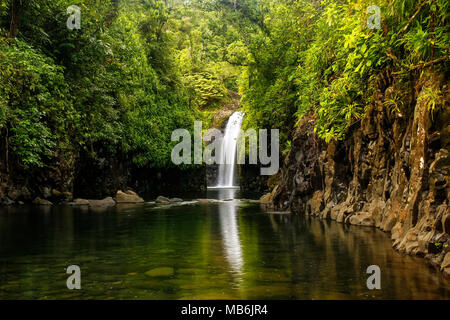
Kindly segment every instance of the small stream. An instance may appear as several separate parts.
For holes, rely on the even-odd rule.
[[[95,210],[80,207],[58,206],[44,208],[27,206],[0,208],[0,299],[446,299],[450,298],[450,285],[439,273],[427,267],[423,260],[398,254],[393,249],[388,235],[374,228],[347,226],[336,223],[283,214],[266,212],[254,201],[231,200],[206,203],[186,202],[178,205],[160,206],[153,203],[138,205],[121,205],[111,209]],[[69,290],[66,286],[67,275],[64,269],[71,265],[78,265],[81,269],[81,290]],[[366,285],[368,265],[378,265],[381,270],[381,290],[369,290]],[[212,199],[250,198],[236,189],[215,189],[202,196]]]

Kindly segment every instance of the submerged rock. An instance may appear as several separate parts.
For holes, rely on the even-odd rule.
[[[92,207],[111,207],[116,205],[116,203],[111,196],[106,198],[101,200],[88,200],[89,202],[89,206]]]
[[[72,202],[71,202],[66,203],[69,205],[76,206],[83,206],[87,205],[86,206],[90,204],[89,201],[90,200],[82,199],[76,199]]]
[[[115,198],[117,203],[142,203],[145,201],[134,192],[130,190],[128,190],[124,192],[120,190],[118,190]]]
[[[144,273],[148,276],[151,277],[165,277],[174,275],[174,268],[170,267],[162,267],[158,268],[152,269]]]

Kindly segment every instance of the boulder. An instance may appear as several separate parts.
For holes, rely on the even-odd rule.
[[[127,191],[124,191],[125,194],[130,195],[138,196],[139,195],[135,192],[129,189],[125,190]]]
[[[51,202],[47,200],[39,198],[41,197],[36,197],[32,203],[36,205],[42,205],[49,206],[53,205],[52,202]]]
[[[112,197],[107,197],[107,198],[100,200],[88,200],[89,202],[89,206],[92,207],[111,207],[116,205],[116,203]]]
[[[183,202],[183,199],[179,198],[172,198],[169,200],[172,204],[173,203]]]
[[[156,200],[156,203],[160,203],[165,204],[170,203],[170,199],[162,196],[158,196]]]
[[[118,190],[115,198],[117,203],[142,203],[145,201],[140,197],[134,192],[129,190],[125,192]]]

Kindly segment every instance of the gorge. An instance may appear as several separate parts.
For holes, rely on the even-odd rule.
[[[67,24],[73,0],[0,0],[0,299],[21,299],[188,299],[192,300],[265,299],[450,299],[450,181],[449,2],[444,0],[340,0],[101,0],[79,0],[77,14],[82,24]],[[66,288],[68,266],[78,266],[82,277],[80,291]],[[367,287],[369,266],[381,272],[381,288]]]

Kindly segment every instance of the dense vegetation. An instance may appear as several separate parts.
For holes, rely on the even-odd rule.
[[[393,74],[407,81],[412,77],[419,77],[424,67],[431,66],[443,69],[449,58],[449,23],[448,19],[449,1],[434,0],[416,1],[411,0],[349,1],[261,1],[264,14],[260,16],[265,28],[253,38],[249,47],[253,61],[247,69],[248,83],[241,88],[248,117],[249,125],[270,126],[281,128],[290,128],[307,113],[313,112],[317,122],[316,131],[321,138],[327,140],[344,138],[350,126],[363,117],[370,100],[374,83],[383,73]],[[381,10],[381,29],[368,29],[366,21],[375,13],[366,11],[370,5],[378,5]],[[439,106],[443,106],[443,93],[437,92],[435,96]],[[402,104],[400,97],[391,104],[395,109]],[[289,143],[286,130],[284,140]]]
[[[72,152],[81,147],[93,152],[97,143],[132,153],[137,164],[149,163],[155,166],[167,165],[169,152],[166,141],[170,141],[170,134],[174,128],[192,125],[194,109],[190,107],[175,64],[173,45],[163,27],[168,18],[168,13],[161,3],[149,1],[144,3],[137,2],[84,1],[79,3],[82,11],[82,30],[69,30],[66,26],[67,18],[66,9],[72,1],[27,1],[20,5],[17,1],[13,1],[20,12],[20,24],[15,38],[5,30],[0,53],[2,63],[1,74],[1,125],[10,137],[10,145],[25,167],[43,166],[46,160],[55,150]],[[2,25],[6,26],[10,18],[11,7],[3,0]]]
[[[44,167],[53,157],[74,154],[82,150],[95,156],[97,147],[106,146],[113,152],[128,153],[137,166],[170,167],[171,133],[175,128],[192,128],[194,119],[207,121],[213,112],[227,102],[230,90],[240,92],[246,115],[245,126],[257,128],[280,128],[283,146],[288,148],[291,130],[299,119],[309,112],[316,116],[318,135],[327,140],[344,138],[349,127],[364,116],[374,81],[386,70],[406,79],[412,75],[418,76],[425,67],[447,68],[449,53],[449,3],[445,0],[376,0],[341,1],[235,0],[174,1],[146,0],[0,0],[0,121],[1,135],[5,142],[4,161],[7,171],[9,154],[14,154],[15,165],[30,169]],[[66,28],[67,8],[75,3],[82,9],[82,25],[80,31]],[[372,14],[365,11],[371,4],[381,8],[381,29],[369,29],[365,23]],[[433,109],[444,106],[443,92],[433,92]],[[389,101],[391,108],[402,108],[402,96],[396,101]]]

